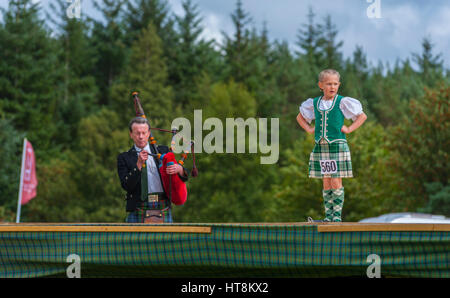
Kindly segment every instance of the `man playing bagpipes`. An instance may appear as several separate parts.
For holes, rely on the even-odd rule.
[[[119,154],[117,159],[118,169],[118,173],[122,188],[126,190],[126,210],[128,213],[126,220],[129,223],[169,223],[173,222],[171,211],[172,202],[177,205],[185,204],[187,193],[185,182],[189,179],[186,169],[182,165],[187,153],[183,153],[183,159],[177,163],[173,154],[167,146],[157,145],[151,133],[151,126],[144,113],[138,97],[137,93],[133,93],[136,111],[136,117],[131,120],[129,124],[130,137],[134,143],[133,147],[129,151]],[[196,176],[195,162],[194,164],[193,176]]]

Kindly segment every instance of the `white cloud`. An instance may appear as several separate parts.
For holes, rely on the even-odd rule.
[[[217,43],[221,44],[223,39],[223,36],[222,31],[225,31],[228,35],[230,32],[230,30],[226,30],[227,27],[229,27],[220,16],[214,13],[210,12],[206,13],[208,14],[204,14],[203,20],[203,24],[204,30],[203,30],[201,38],[204,38],[206,40],[210,40],[214,39]]]
[[[288,42],[291,49],[298,50],[296,43],[297,39],[296,34],[301,25],[307,23],[308,6],[311,6],[316,14],[315,22],[322,23],[325,16],[329,14],[339,33],[337,39],[344,41],[343,52],[345,57],[349,57],[357,45],[362,46],[369,60],[375,63],[379,61],[393,63],[397,58],[403,60],[411,56],[412,52],[421,53],[421,42],[424,37],[429,36],[435,46],[435,53],[442,52],[447,68],[450,64],[450,6],[448,0],[435,0],[431,1],[415,0],[381,0],[381,19],[371,19],[367,17],[366,12],[370,3],[365,0],[282,0],[278,1],[268,0],[242,0],[243,8],[254,19],[251,25],[261,30],[263,21],[266,21],[270,39],[284,40]],[[236,0],[221,1],[217,0],[193,0],[193,4],[197,4],[202,21],[203,31],[202,37],[206,40],[214,39],[220,45],[223,41],[223,32],[229,35],[233,34],[234,30],[230,15],[234,12],[236,5]],[[100,13],[94,9],[92,3],[97,0],[82,0],[83,5],[82,13],[98,19],[102,18]],[[172,13],[182,16],[184,12],[182,5],[182,0],[167,0]],[[42,8],[47,9],[49,2],[54,0],[32,0],[40,2]],[[7,7],[8,0],[0,0],[0,7]]]
[[[385,8],[383,11],[383,19],[386,20],[385,33],[384,31],[385,37],[389,40],[391,44],[398,48],[401,48],[411,44],[417,42],[416,34],[420,32],[422,19],[420,13],[413,7],[409,5],[401,5],[401,6]]]
[[[202,24],[204,29],[203,30],[201,37],[206,40],[210,40],[214,39],[218,44],[222,44],[224,38],[223,33],[224,32],[229,35],[231,35],[233,31],[232,23],[222,17],[222,16],[212,12],[208,12],[203,14],[203,22]]]
[[[203,19],[201,24],[203,31],[200,38],[206,40],[206,41],[215,40],[217,45],[221,44],[223,40],[223,36],[222,32],[228,34],[232,34],[232,27],[231,22],[222,15],[208,10],[197,4],[198,6],[199,17]],[[184,11],[181,0],[168,0],[172,13],[178,16],[184,16]],[[195,0],[192,4],[196,4]]]
[[[184,12],[181,1],[177,0],[168,0],[168,2],[172,12],[173,13],[178,16],[183,16],[184,14]]]
[[[430,22],[426,28],[425,34],[430,37],[432,42],[435,47],[433,52],[436,54],[443,53],[444,62],[447,67],[450,65],[450,21],[450,7],[445,7],[439,11],[439,12]]]
[[[431,19],[431,21],[426,30],[428,34],[430,34],[432,38],[436,39],[445,39],[448,41],[450,37],[450,7],[444,7],[444,8],[440,10],[436,16]]]

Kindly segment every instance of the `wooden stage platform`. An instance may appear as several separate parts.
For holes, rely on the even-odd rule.
[[[0,277],[66,277],[68,264],[67,256],[79,255],[82,277],[259,277],[367,277],[368,256],[377,255],[381,261],[381,274],[385,277],[450,277],[450,224],[405,224],[345,223],[197,223],[153,224],[99,223],[0,223]]]
[[[193,223],[181,224],[156,224],[152,225],[146,224],[123,224],[119,223],[115,224],[101,223],[10,223],[4,223],[0,224],[0,232],[161,232],[184,233],[211,233],[211,227],[219,225],[220,226],[267,226],[317,226],[318,232],[347,232],[356,231],[360,232],[379,231],[450,231],[450,224],[414,224],[392,223],[355,223],[351,222],[335,223],[300,223],[224,223],[199,224]]]

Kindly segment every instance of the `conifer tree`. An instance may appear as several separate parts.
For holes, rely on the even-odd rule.
[[[132,0],[126,2],[126,10],[124,13],[124,21],[127,34],[126,35],[127,44],[129,45],[138,39],[141,31],[148,28],[149,24],[153,25],[158,36],[164,41],[168,38],[167,34],[171,34],[173,23],[169,16],[169,8],[167,2],[159,0]]]
[[[225,53],[226,68],[224,72],[225,78],[235,80],[236,82],[243,83],[254,96],[257,101],[257,115],[263,117],[270,115],[275,116],[279,115],[281,104],[284,99],[276,84],[277,79],[276,76],[281,74],[276,70],[278,67],[272,57],[274,54],[269,41],[268,34],[267,24],[263,23],[262,31],[258,32],[255,28],[248,28],[252,20],[249,14],[243,9],[241,1],[237,1],[236,9],[231,16],[236,30],[232,38],[224,33],[225,41],[224,47]]]
[[[218,130],[223,129],[223,135],[222,146],[218,146],[223,152],[206,153],[205,146],[203,153],[196,153],[196,161],[198,168],[203,170],[199,176],[189,181],[189,204],[173,210],[177,219],[186,222],[237,222],[260,221],[265,204],[263,195],[268,189],[270,182],[274,180],[273,166],[260,164],[260,154],[250,154],[247,147],[244,153],[236,154],[236,132],[234,144],[234,153],[226,153],[226,147],[231,138],[225,138],[225,123],[222,128],[213,125],[210,130]],[[214,117],[220,119],[223,124],[226,118],[240,118],[247,119],[255,116],[257,108],[256,102],[243,84],[230,81],[226,83],[218,83],[211,85],[206,79],[204,83],[209,85],[200,87],[204,91],[201,97],[204,104],[202,117],[205,119]],[[205,131],[203,135],[205,141],[209,132]],[[248,132],[246,136],[248,140]]]
[[[422,53],[420,54],[413,53],[413,59],[419,67],[419,72],[423,81],[429,86],[443,78],[443,63],[442,54],[434,55],[433,50],[433,45],[429,37],[425,37],[422,41]]]
[[[106,24],[96,20],[93,21],[94,25],[92,31],[92,44],[94,48],[97,59],[93,65],[92,73],[94,74],[100,94],[98,100],[98,105],[104,105],[109,103],[110,93],[110,88],[120,74],[127,60],[128,50],[125,45],[124,26],[122,22],[121,10],[123,6],[123,0],[103,0],[99,3],[94,1],[94,6],[101,12],[105,20]]]
[[[75,145],[77,127],[80,120],[94,109],[94,103],[96,103],[97,89],[95,82],[95,78],[91,75],[92,65],[95,64],[96,59],[88,37],[88,27],[85,20],[79,20],[75,18],[69,18],[66,13],[66,9],[67,3],[62,0],[58,0],[55,6],[52,2],[50,6],[53,12],[47,16],[53,23],[57,25],[57,41],[61,50],[59,58],[60,62],[63,66],[63,75],[59,85],[61,89],[60,91],[59,116],[63,128],[58,139],[59,142],[69,145]]]
[[[324,53],[320,50],[322,35],[321,26],[315,23],[315,14],[311,6],[307,14],[308,23],[302,25],[302,28],[299,29],[297,35],[297,46],[302,50],[296,52],[297,55],[304,58],[313,73],[317,73],[323,64],[324,58]]]
[[[0,118],[0,142],[3,146],[0,146],[0,164],[2,165],[0,168],[0,206],[4,206],[5,209],[11,213],[15,211],[19,189],[19,181],[21,166],[21,160],[24,134],[19,132],[11,125],[10,121]]]
[[[55,87],[58,85],[61,74],[61,69],[58,65],[57,54],[59,50],[56,43],[52,39],[49,32],[45,29],[44,22],[39,18],[40,8],[39,4],[29,0],[14,0],[9,2],[8,10],[3,12],[3,23],[0,28],[0,90],[0,105],[3,114],[7,119],[11,119],[13,125],[18,131],[25,132],[27,137],[34,145],[38,158],[48,157],[52,153],[58,152],[59,147],[54,138],[57,132],[57,115],[59,95]]]
[[[139,91],[144,110],[151,120],[152,126],[159,127],[167,127],[170,125],[175,109],[173,102],[173,97],[171,88],[167,84],[167,68],[163,58],[162,42],[156,33],[154,26],[150,23],[147,29],[143,30],[140,35],[138,40],[134,43],[131,49],[130,61],[125,67],[123,73],[119,81],[112,86],[111,105],[112,109],[118,113],[125,128],[130,119],[135,115],[131,94],[134,91]]]
[[[247,27],[251,22],[252,20],[248,13],[243,9],[241,0],[237,0],[235,10],[231,15],[232,20],[235,28],[235,32],[233,38],[224,33],[224,39],[225,39],[223,47],[226,53],[225,57],[228,65],[228,70],[229,76],[232,76],[237,82],[241,82],[245,80],[247,72],[248,60],[245,59],[249,56],[250,31]]]
[[[184,11],[184,16],[175,16],[177,31],[177,43],[173,51],[175,55],[171,61],[169,69],[169,80],[174,88],[176,102],[180,103],[184,106],[188,104],[194,95],[195,97],[196,87],[194,83],[201,75],[203,72],[211,73],[209,66],[215,63],[217,57],[212,47],[212,41],[206,41],[200,38],[203,31],[201,24],[202,19],[199,15],[198,6],[193,4],[191,0],[187,0],[182,3]]]
[[[336,28],[336,25],[332,23],[331,16],[327,15],[325,18],[323,25],[319,27],[323,32],[319,42],[321,50],[324,54],[324,59],[323,63],[322,68],[327,68],[340,69],[342,66],[342,53],[338,50],[343,46],[343,41],[338,41],[336,40],[338,32]]]
[[[362,104],[366,114],[371,115],[366,96],[365,92],[369,86],[367,86],[367,81],[369,74],[368,72],[369,70],[366,56],[361,46],[356,46],[352,57],[347,59],[343,68],[341,75],[341,85],[339,91],[340,94],[344,94],[351,97],[357,98]]]
[[[407,195],[409,199],[406,205],[410,210],[426,205],[430,199],[426,190],[426,183],[440,183],[441,186],[447,186],[450,179],[448,168],[448,154],[450,151],[449,120],[450,114],[449,110],[450,94],[450,87],[442,85],[437,88],[427,90],[425,96],[409,101],[408,113],[410,116],[403,119],[392,131],[392,153],[390,161],[391,166],[399,173],[398,178],[404,187],[404,191]]]

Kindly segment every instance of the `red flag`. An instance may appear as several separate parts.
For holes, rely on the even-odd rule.
[[[25,140],[26,143],[24,147],[25,152],[23,153],[24,158],[22,172],[22,195],[21,204],[24,205],[30,201],[30,200],[36,196],[36,191],[38,182],[37,180],[35,166],[35,156],[33,148],[31,144],[28,140]]]

